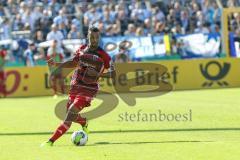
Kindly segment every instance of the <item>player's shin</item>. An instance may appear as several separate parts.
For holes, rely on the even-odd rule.
[[[60,125],[59,126],[56,130],[52,136],[49,140],[49,141],[54,142],[58,139],[64,134],[66,133],[71,126],[72,122],[70,121],[67,122],[65,121]]]

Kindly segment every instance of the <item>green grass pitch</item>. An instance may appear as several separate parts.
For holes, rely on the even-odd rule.
[[[54,99],[50,97],[18,98],[12,98],[0,99],[0,160],[64,160],[68,159],[75,160],[91,160],[95,159],[100,160],[120,160],[125,159],[130,160],[134,159],[173,160],[201,160],[205,159],[210,160],[239,160],[240,136],[240,89],[235,89],[221,89],[171,92],[163,96],[148,98],[138,98],[136,106],[130,107],[121,100],[117,108],[106,115],[90,121],[89,128],[92,132],[89,136],[89,140],[86,146],[82,147],[76,147],[70,142],[71,133],[80,128],[78,124],[74,124],[67,134],[57,141],[52,148],[39,148],[40,144],[47,140],[60,122],[56,117],[54,113],[55,104],[63,98]],[[157,113],[159,109],[164,113],[175,114],[188,112],[190,109],[192,112],[192,121],[134,121],[136,122],[123,120],[118,116],[128,113],[136,114],[140,109],[143,114]],[[92,104],[96,106],[100,101],[94,100]]]

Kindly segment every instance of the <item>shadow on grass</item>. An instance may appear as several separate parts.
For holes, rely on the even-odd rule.
[[[92,144],[87,144],[86,147],[98,146],[107,145],[126,145],[124,144],[133,145],[149,144],[161,144],[170,143],[168,144],[174,143],[172,144],[177,143],[202,143],[217,142],[215,141],[205,141],[193,140],[191,141],[183,140],[181,141],[155,141],[155,142],[153,141],[149,142],[151,141],[141,142],[99,142]],[[71,144],[66,144],[64,145],[57,145],[54,147],[66,147],[66,146],[68,147],[75,146]]]
[[[109,130],[95,131],[91,131],[91,134],[110,133],[139,133],[156,132],[202,132],[219,131],[240,131],[240,128],[184,128],[180,129],[163,129],[145,130]],[[0,133],[0,136],[22,136],[27,135],[25,136],[32,135],[49,135],[53,133],[54,132],[26,132],[22,133]],[[72,134],[72,132],[68,132],[65,134]]]
[[[214,141],[193,141],[195,140],[191,141],[186,141],[186,140],[184,141],[166,141],[150,142],[99,142],[92,144],[86,145],[88,146],[92,146],[107,145],[118,145],[127,144],[131,145],[144,144],[153,144],[168,143],[196,143],[211,142],[216,142]]]

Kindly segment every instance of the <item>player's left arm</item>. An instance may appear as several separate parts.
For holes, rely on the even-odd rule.
[[[106,70],[108,71],[103,73],[99,76],[101,77],[106,78],[115,78],[116,74],[116,72],[114,64],[111,60],[110,62],[110,66],[108,70]]]

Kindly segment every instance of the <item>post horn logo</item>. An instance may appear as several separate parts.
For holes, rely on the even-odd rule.
[[[204,64],[200,64],[200,69],[203,76],[208,80],[210,81],[208,81],[203,83],[202,86],[203,87],[211,87],[215,82],[218,85],[223,87],[224,86],[228,86],[229,84],[225,81],[221,81],[228,73],[230,69],[231,66],[230,63],[225,63],[222,65],[217,61],[211,61],[207,63],[205,67],[202,65]],[[218,67],[218,73],[214,75],[211,75],[210,71],[209,71],[211,67],[215,67],[214,66]]]

